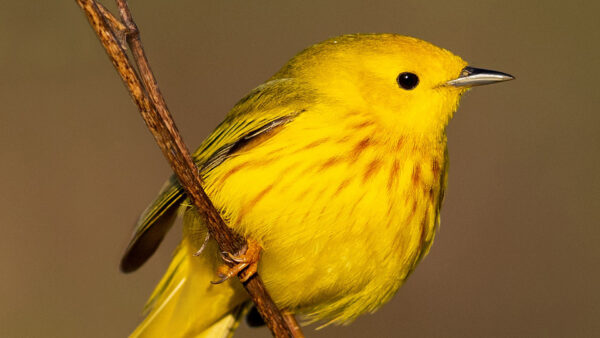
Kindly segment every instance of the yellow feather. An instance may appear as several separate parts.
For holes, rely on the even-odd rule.
[[[230,227],[240,234],[257,241],[264,248],[258,270],[270,294],[280,307],[305,316],[310,321],[320,320],[326,323],[347,323],[363,313],[374,311],[390,299],[430,248],[439,216],[448,165],[445,128],[466,88],[445,85],[447,81],[458,78],[466,63],[452,53],[421,40],[392,34],[344,35],[310,47],[296,56],[266,83],[258,87],[238,103],[194,155],[204,178],[207,193]],[[133,336],[195,336],[210,327],[233,325],[226,315],[249,299],[237,281],[211,286],[217,265],[221,263],[214,243],[210,241],[200,258],[192,255],[204,242],[206,230],[193,208],[185,207],[184,239],[167,273],[151,298],[149,314]],[[395,78],[402,72],[418,74],[418,86],[409,89],[400,88]]]

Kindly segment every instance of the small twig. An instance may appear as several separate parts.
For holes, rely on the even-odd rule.
[[[98,8],[103,17],[108,23],[112,25],[113,31],[116,30],[121,31],[125,31],[126,27],[123,23],[112,14],[105,6],[100,3],[96,2],[95,4]]]
[[[294,314],[284,309],[283,313],[284,319],[292,333],[293,337],[299,338],[300,337],[304,337],[304,336],[299,325],[296,320]]]
[[[127,27],[118,19],[104,6],[100,3],[96,2],[96,5],[101,13],[107,24],[109,24],[113,33],[117,38],[120,45],[123,50],[127,50],[126,33]]]
[[[233,232],[227,226],[214,206],[202,189],[202,182],[197,169],[174,123],[151,70],[142,46],[139,33],[125,0],[117,0],[121,21],[117,19],[105,8],[94,0],[75,0],[85,13],[115,67],[125,83],[144,120],[170,164],[191,202],[206,219],[208,231],[218,244],[221,251],[237,252],[245,245],[245,240]],[[275,337],[302,337],[293,316],[286,315],[285,319],[268,294],[259,276],[256,274],[243,284]],[[121,34],[125,34],[126,39],[138,68],[142,81],[134,69],[125,53]]]

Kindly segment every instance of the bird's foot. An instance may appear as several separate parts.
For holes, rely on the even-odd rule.
[[[262,249],[256,240],[248,239],[247,243],[243,249],[244,253],[239,253],[235,255],[228,252],[222,252],[221,256],[224,261],[228,263],[220,266],[217,271],[217,275],[222,279],[210,282],[213,284],[220,284],[237,275],[239,276],[241,282],[243,283],[250,279],[257,271],[258,267],[258,262],[260,258],[260,254]]]

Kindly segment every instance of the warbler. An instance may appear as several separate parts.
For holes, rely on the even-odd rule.
[[[122,271],[134,271],[153,254],[178,213],[183,213],[183,238],[167,271],[148,301],[146,317],[134,332],[132,337],[224,337],[232,332],[249,303],[249,297],[237,278],[226,279],[240,271],[248,276],[256,266],[268,291],[280,309],[302,316],[305,322],[347,324],[363,313],[373,312],[390,300],[431,247],[440,219],[440,212],[448,175],[448,160],[446,128],[463,94],[471,87],[513,79],[512,75],[472,67],[451,52],[415,38],[392,34],[356,34],[336,37],[314,45],[299,53],[265,83],[257,87],[237,103],[193,155],[207,193],[229,227],[251,242],[255,260],[235,271],[219,269],[224,259],[244,261],[233,253],[222,255],[213,240],[208,237],[204,220],[186,200],[186,195],[175,177],[169,179],[155,200],[140,217],[132,240],[121,262]],[[215,284],[218,269],[224,282]]]

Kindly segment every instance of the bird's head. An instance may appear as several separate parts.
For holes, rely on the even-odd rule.
[[[457,107],[461,95],[473,86],[514,79],[510,75],[498,72],[468,67],[466,62],[449,51],[419,39],[393,34],[356,34],[336,37],[310,47],[300,53],[277,73],[273,78],[294,78],[306,83],[315,91],[320,99],[347,108],[340,109],[339,113],[359,110],[395,133],[413,133],[421,135],[438,135],[445,127]]]

